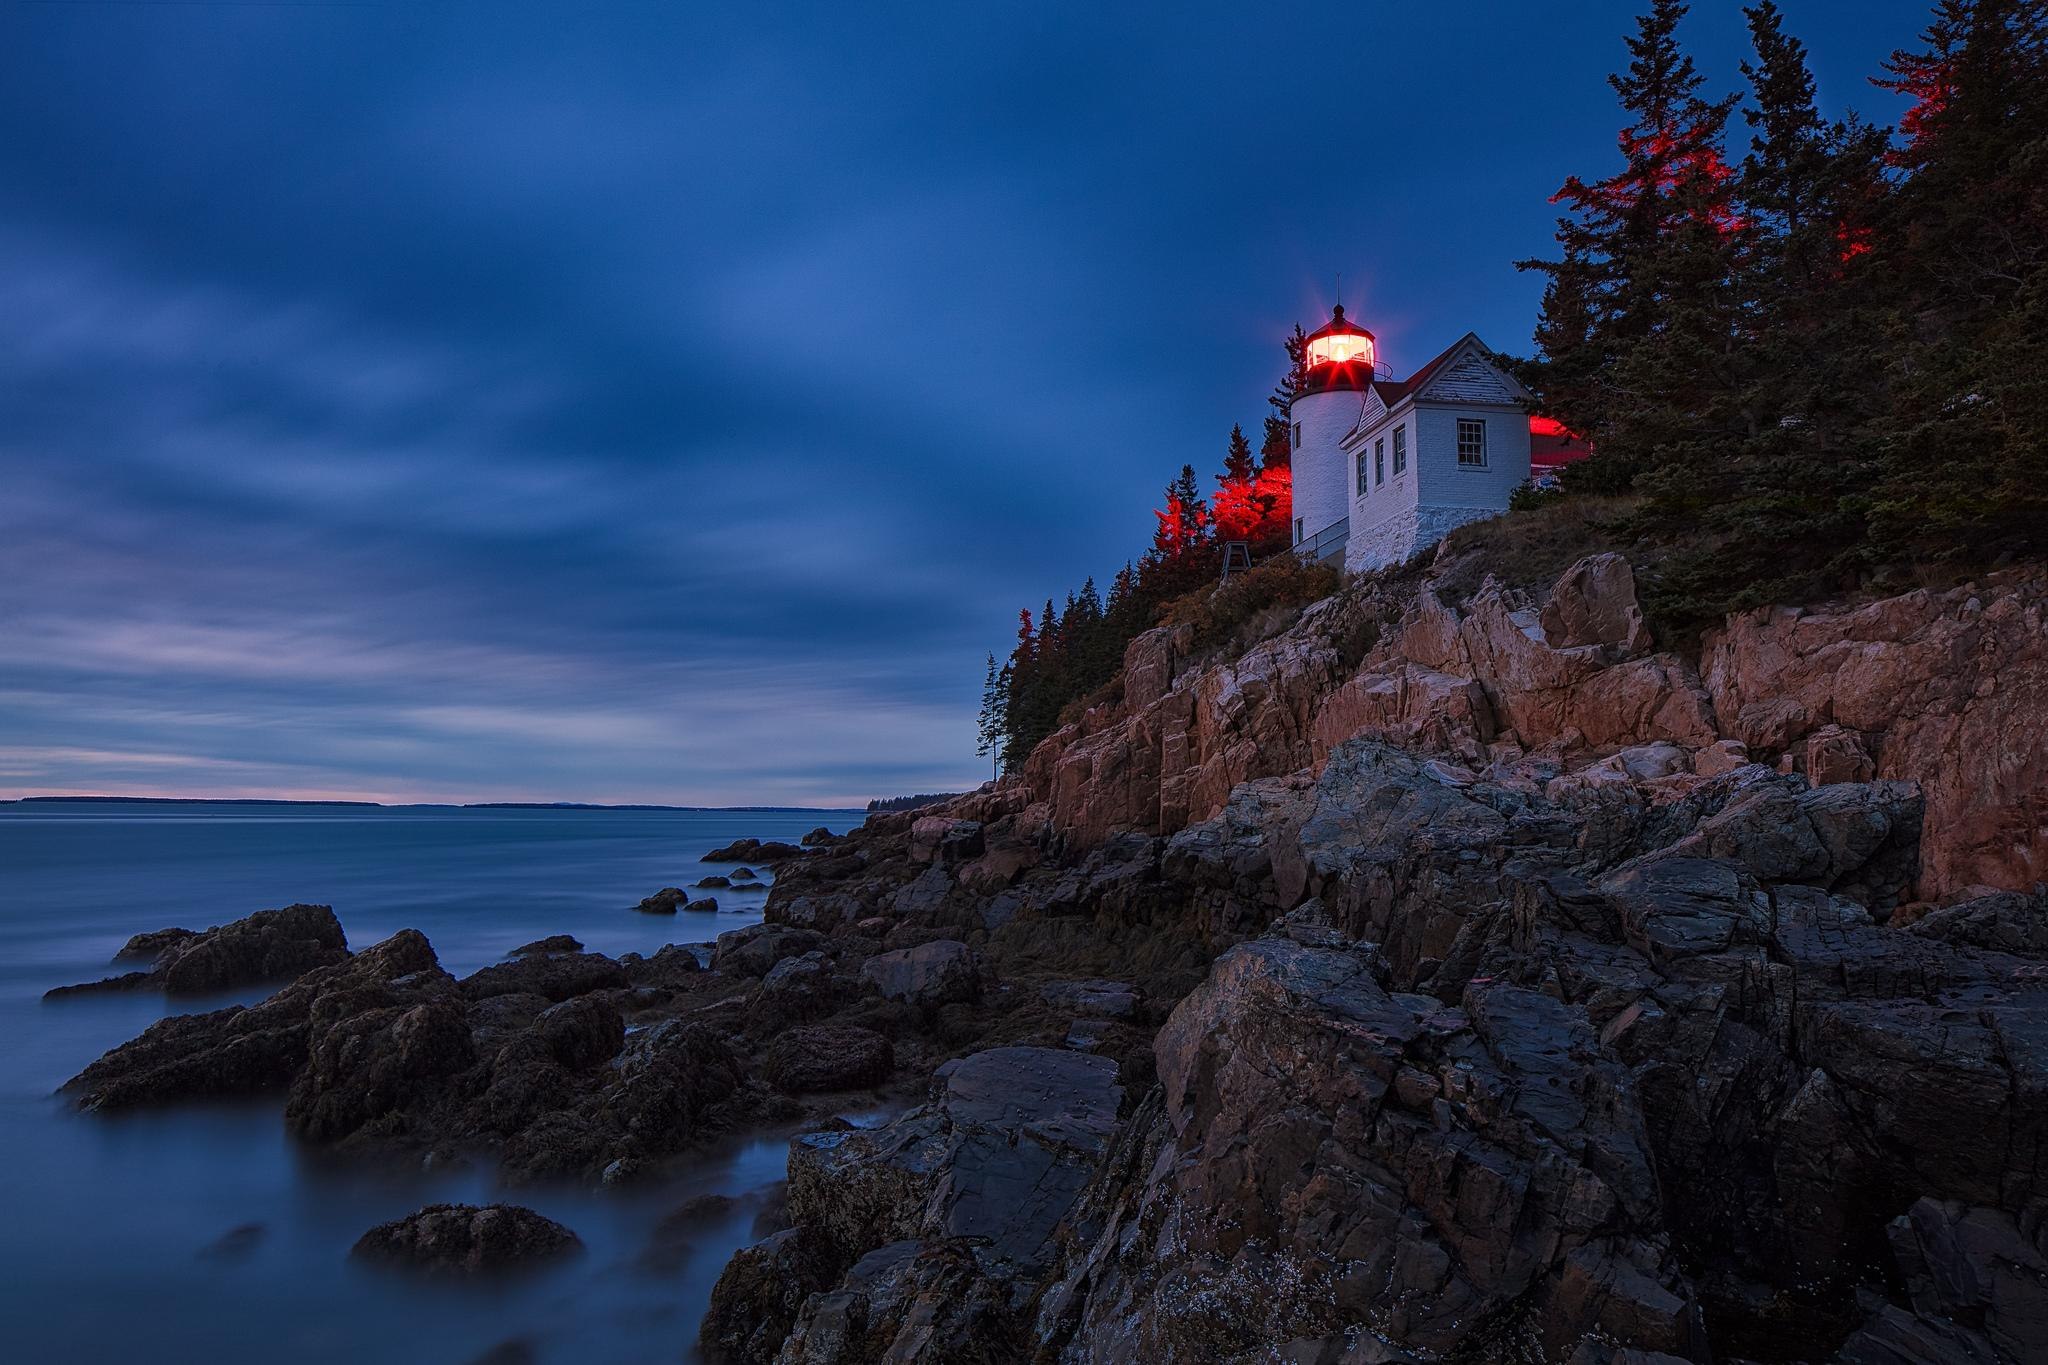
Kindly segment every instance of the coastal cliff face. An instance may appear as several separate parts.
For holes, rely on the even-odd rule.
[[[2048,1358],[2048,892],[2031,888],[2043,858],[2042,578],[2025,574],[1837,610],[1757,612],[1731,620],[1691,656],[1653,649],[1624,560],[1584,560],[1540,597],[1488,583],[1453,605],[1430,575],[1353,587],[1235,659],[1198,660],[1189,631],[1157,630],[1130,646],[1120,696],[1046,741],[1020,774],[933,812],[870,822],[836,859],[786,868],[770,914],[830,936],[875,931],[971,944],[989,986],[1053,1002],[1117,996],[1137,1003],[1107,1032],[1085,1012],[967,1060],[1011,1100],[1000,1126],[962,1126],[954,1072],[934,1078],[930,1102],[877,1132],[801,1138],[791,1154],[793,1216],[828,1254],[776,1346],[744,1358],[807,1365],[878,1361],[1667,1361],[2012,1362]],[[1118,1065],[1070,1086],[1038,1079],[1075,1052]],[[1076,995],[1056,979],[1082,969],[1120,973]]]
[[[1046,739],[999,797],[1080,847],[1129,829],[1164,835],[1217,814],[1240,782],[1318,768],[1344,739],[1374,738],[1455,761],[1479,776],[1552,791],[1624,782],[1659,800],[1749,761],[1804,774],[1818,784],[1875,777],[1918,783],[1929,805],[1918,896],[1937,901],[1974,889],[2023,889],[2048,876],[2048,574],[2015,571],[1946,592],[1920,591],[1852,607],[1761,610],[1730,618],[1693,656],[1653,650],[1626,560],[1608,553],[1578,563],[1542,597],[1487,581],[1463,603],[1447,605],[1433,576],[1370,582],[1313,606],[1288,630],[1232,660],[1200,661],[1189,630],[1155,629],[1127,650],[1121,696]]]

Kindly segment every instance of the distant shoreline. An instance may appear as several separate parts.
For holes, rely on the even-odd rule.
[[[323,806],[383,809],[508,809],[689,812],[700,813],[807,813],[830,814],[863,813],[861,807],[822,807],[781,805],[701,806],[640,803],[620,804],[569,802],[545,802],[389,803],[353,800],[304,800],[269,798],[187,798],[85,795],[48,795],[0,799],[0,806],[118,804],[258,806]]]

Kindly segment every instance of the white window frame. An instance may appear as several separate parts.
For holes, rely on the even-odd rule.
[[[1407,464],[1407,444],[1405,424],[1396,426],[1393,430],[1394,475],[1398,478],[1406,472]]]
[[[1464,418],[1456,418],[1456,450],[1458,467],[1468,469],[1485,469],[1487,465],[1486,442],[1486,423],[1484,419]],[[1468,436],[1472,438],[1468,445]]]
[[[1374,454],[1375,478],[1376,486],[1383,486],[1386,475],[1386,440],[1383,436],[1376,439]]]
[[[1292,424],[1291,432],[1293,449],[1298,450],[1302,448],[1302,423],[1297,421]]]
[[[1367,461],[1367,453],[1362,447],[1356,454],[1356,496],[1362,497],[1368,495],[1371,487],[1368,477],[1369,469]]]
[[[1294,519],[1294,542],[1297,546],[1303,542],[1303,518],[1299,517]]]

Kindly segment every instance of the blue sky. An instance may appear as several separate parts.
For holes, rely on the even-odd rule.
[[[614,0],[312,4],[0,0],[0,796],[57,792],[827,804],[978,781],[972,732],[983,654],[1006,647],[1017,609],[1109,573],[1146,541],[1159,488],[1184,461],[1212,472],[1233,421],[1255,431],[1291,323],[1315,325],[1341,272],[1346,302],[1402,374],[1470,328],[1501,350],[1526,350],[1539,289],[1510,262],[1546,250],[1558,182],[1610,167],[1628,4],[1406,6],[696,5]],[[1919,0],[1783,4],[1813,50],[1827,104],[1894,114],[1863,78],[1925,21]],[[1744,43],[1736,4],[1699,3],[1686,36],[1716,90],[1734,89]]]

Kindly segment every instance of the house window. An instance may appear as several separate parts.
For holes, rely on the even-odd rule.
[[[1299,545],[1303,539],[1303,518],[1296,518],[1294,521],[1294,542]]]
[[[1376,439],[1374,451],[1375,481],[1379,484],[1383,484],[1386,476],[1386,442],[1384,437]]]
[[[1299,450],[1302,444],[1302,424],[1299,422],[1295,422],[1292,427],[1292,445],[1294,449]]]
[[[1405,426],[1397,426],[1393,432],[1393,471],[1396,476],[1403,474],[1407,464],[1407,447]]]
[[[1368,455],[1362,448],[1356,455],[1356,474],[1357,494],[1362,497],[1369,492],[1368,466]]]
[[[1481,419],[1462,419],[1457,419],[1457,462],[1460,467],[1483,468],[1486,464],[1485,439],[1485,422]]]

